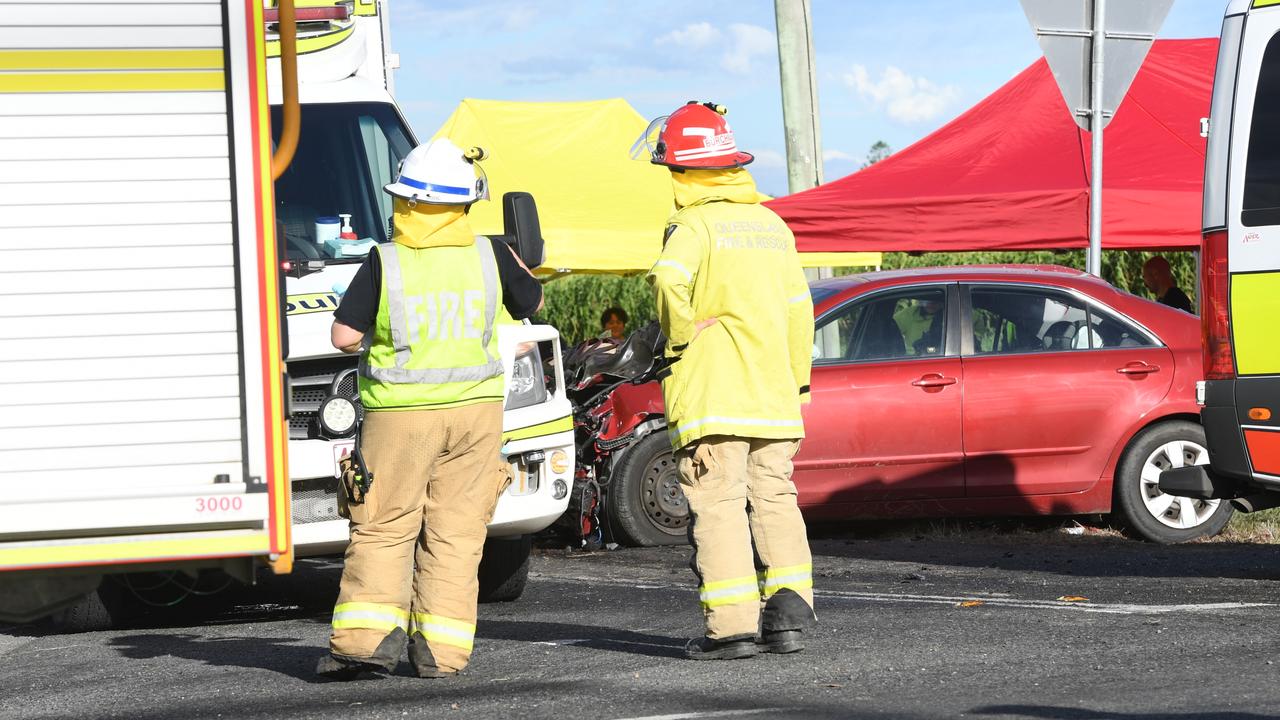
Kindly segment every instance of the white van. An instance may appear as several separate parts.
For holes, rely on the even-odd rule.
[[[1160,475],[1160,489],[1171,494],[1194,497],[1231,499],[1237,509],[1248,512],[1280,506],[1280,336],[1276,331],[1280,307],[1280,135],[1275,131],[1280,124],[1280,3],[1275,0],[1232,0],[1225,11],[1209,117],[1203,124],[1208,137],[1204,190],[1201,276],[1205,379],[1197,391],[1209,453],[1209,465],[1173,469]]]

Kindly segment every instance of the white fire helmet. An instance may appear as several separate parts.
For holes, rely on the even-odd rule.
[[[446,138],[438,138],[416,147],[401,161],[397,180],[384,186],[384,190],[392,195],[415,202],[450,205],[467,205],[489,197],[487,177],[477,162],[487,156],[483,149],[474,147],[464,152]]]

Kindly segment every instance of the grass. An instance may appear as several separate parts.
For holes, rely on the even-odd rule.
[[[1280,508],[1250,513],[1236,513],[1222,534],[1209,541],[1228,542],[1237,542],[1267,544],[1280,543]]]

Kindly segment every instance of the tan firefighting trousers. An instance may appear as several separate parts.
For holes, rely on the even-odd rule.
[[[362,452],[374,479],[364,504],[351,505],[351,534],[332,625],[330,652],[351,658],[368,658],[388,634],[398,627],[408,633],[418,655],[444,672],[465,668],[471,655],[476,622],[478,585],[477,574],[489,520],[509,477],[500,462],[502,403],[490,402],[450,409],[368,412],[362,431]],[[423,642],[430,655],[421,652]]]
[[[810,552],[805,525],[797,505],[795,485],[791,481],[792,461],[800,442],[712,435],[676,451],[681,485],[689,503],[694,554],[691,564],[700,581],[699,591],[709,639],[723,639],[757,634],[760,623],[762,604],[786,588],[804,600],[803,612],[812,619],[813,596]],[[798,629],[798,626],[765,629]],[[766,625],[772,615],[766,609]]]

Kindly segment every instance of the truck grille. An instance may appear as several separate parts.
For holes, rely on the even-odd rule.
[[[329,396],[334,379],[340,372],[357,367],[357,359],[354,355],[293,361],[287,363],[291,387],[291,412],[289,420],[289,438],[300,440],[320,438],[320,430],[317,416],[321,402]],[[354,373],[345,377],[339,391],[350,396],[356,395],[356,379]]]
[[[292,496],[292,519],[294,524],[303,524],[328,521],[340,519],[338,512],[337,481],[331,477],[311,480],[294,482]]]

